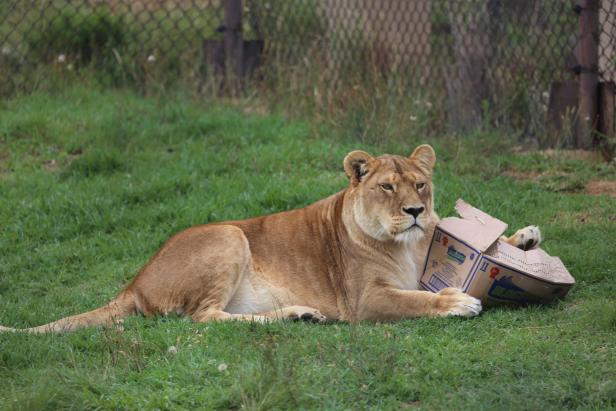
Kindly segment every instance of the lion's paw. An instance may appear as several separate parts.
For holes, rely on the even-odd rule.
[[[525,251],[538,247],[542,240],[540,229],[536,226],[532,225],[523,228],[517,231],[513,236],[509,237],[507,242],[512,245]]]
[[[316,323],[321,323],[326,321],[326,317],[322,314],[321,314],[319,310],[309,307],[298,306],[288,307],[287,318],[288,318],[294,321],[300,321]]]
[[[455,288],[445,288],[438,293],[437,310],[438,315],[443,316],[476,316],[481,312],[482,308],[481,301]]]

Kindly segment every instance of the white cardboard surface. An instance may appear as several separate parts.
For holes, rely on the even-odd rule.
[[[480,299],[487,305],[506,303],[544,303],[564,297],[575,281],[559,258],[551,256],[541,249],[524,251],[501,241],[500,237],[507,228],[507,224],[473,207],[459,199],[456,203],[456,209],[461,218],[453,217],[443,219],[436,227],[429,249],[420,284],[425,288],[434,292],[446,287],[456,287]]]
[[[471,206],[462,200],[458,199],[455,207],[457,212],[462,218],[451,217],[443,219],[439,224],[441,228],[475,248],[483,252],[487,250],[507,229],[507,224]]]

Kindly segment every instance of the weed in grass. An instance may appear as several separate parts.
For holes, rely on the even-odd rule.
[[[129,337],[123,333],[123,327],[119,324],[115,326],[103,328],[102,337],[101,341],[106,353],[106,357],[102,365],[107,368],[123,367],[127,370],[132,370],[138,372],[142,371],[146,365],[146,359],[142,347],[143,343],[139,337]]]
[[[233,392],[228,407],[233,408],[256,410],[285,409],[298,407],[297,397],[299,393],[306,392],[306,388],[294,370],[296,362],[289,360],[291,353],[285,353],[274,340],[274,335],[268,335],[257,343],[257,357],[252,366],[247,367],[239,371],[239,377],[233,388]]]

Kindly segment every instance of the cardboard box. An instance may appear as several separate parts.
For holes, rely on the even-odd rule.
[[[429,291],[436,292],[447,287],[456,287],[481,300],[485,306],[506,304],[548,303],[557,298],[563,298],[575,282],[559,258],[550,256],[540,248],[524,251],[501,241],[500,237],[506,230],[507,224],[473,207],[459,199],[456,203],[456,210],[461,218],[453,217],[443,219],[436,227],[429,249],[420,284]]]

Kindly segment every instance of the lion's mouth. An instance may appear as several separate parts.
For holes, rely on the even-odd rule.
[[[413,228],[417,228],[421,230],[421,231],[425,231],[423,227],[416,223],[414,223],[405,229],[400,232],[401,233],[403,233],[412,230]]]

